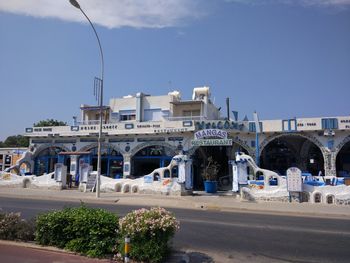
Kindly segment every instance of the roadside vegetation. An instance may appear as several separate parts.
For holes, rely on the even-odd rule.
[[[121,219],[115,214],[102,209],[89,208],[83,204],[79,207],[75,208],[65,208],[61,210],[48,212],[40,215],[34,220],[27,221],[21,218],[19,213],[0,213],[0,239],[20,241],[29,242],[27,241],[35,242],[40,245],[49,246],[53,246],[82,254],[90,257],[105,258],[112,258],[118,262],[123,262],[124,255],[125,237],[130,238],[131,248],[129,255],[133,262],[164,262],[171,252],[171,240],[179,228],[179,223],[173,214],[162,208],[141,209],[131,212]]]
[[[6,240],[25,241],[33,241],[34,239],[35,228],[35,224],[34,220],[28,221],[21,219],[20,213],[0,213],[0,239]]]

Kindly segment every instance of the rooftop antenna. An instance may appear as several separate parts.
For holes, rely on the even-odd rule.
[[[230,104],[228,96],[226,99],[227,114],[227,120],[230,120]]]
[[[99,98],[100,94],[100,91],[102,83],[102,79],[101,79],[97,77],[95,77],[94,80],[94,95],[97,102],[99,102],[100,96]]]

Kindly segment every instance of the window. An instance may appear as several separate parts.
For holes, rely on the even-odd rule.
[[[120,121],[121,120],[122,121],[126,121],[135,120],[136,119],[136,115],[134,114],[132,115],[121,115]]]
[[[254,122],[249,122],[249,132],[256,132],[256,126]],[[262,122],[259,122],[260,127],[260,131],[262,131]]]
[[[338,127],[338,120],[335,118],[328,118],[326,119],[322,119],[322,129],[337,129]]]
[[[184,110],[183,112],[183,116],[187,117],[191,116],[189,117],[196,116],[200,116],[200,110]]]
[[[145,109],[144,112],[144,121],[161,121],[162,119],[162,113],[161,109]]]
[[[251,147],[254,148],[256,147],[256,143],[253,139],[251,142]]]
[[[286,120],[283,120],[282,123],[282,127],[283,131],[296,131],[297,129],[296,119],[290,119]]]
[[[134,110],[121,110],[119,111],[120,121],[127,121],[136,120],[136,111]]]

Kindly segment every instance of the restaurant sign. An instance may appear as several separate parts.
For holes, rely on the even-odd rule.
[[[196,132],[194,135],[195,140],[211,137],[223,139],[227,139],[228,133],[225,131],[218,129],[204,129],[206,130],[201,130]]]
[[[232,139],[200,139],[198,140],[192,140],[191,143],[192,146],[231,146],[232,144]]]

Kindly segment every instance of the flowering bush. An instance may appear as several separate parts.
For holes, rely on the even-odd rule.
[[[131,240],[131,246],[130,257],[136,260],[150,262],[161,262],[167,255],[169,251],[169,241],[174,235],[179,228],[179,223],[171,212],[168,211],[163,208],[151,208],[150,210],[144,209],[136,210],[128,214],[123,218],[119,220],[118,251],[124,256],[124,238],[128,236]]]
[[[21,219],[20,214],[21,213],[0,213],[0,239],[11,240],[16,240],[29,241],[34,240],[34,225],[33,221],[28,221]]]

